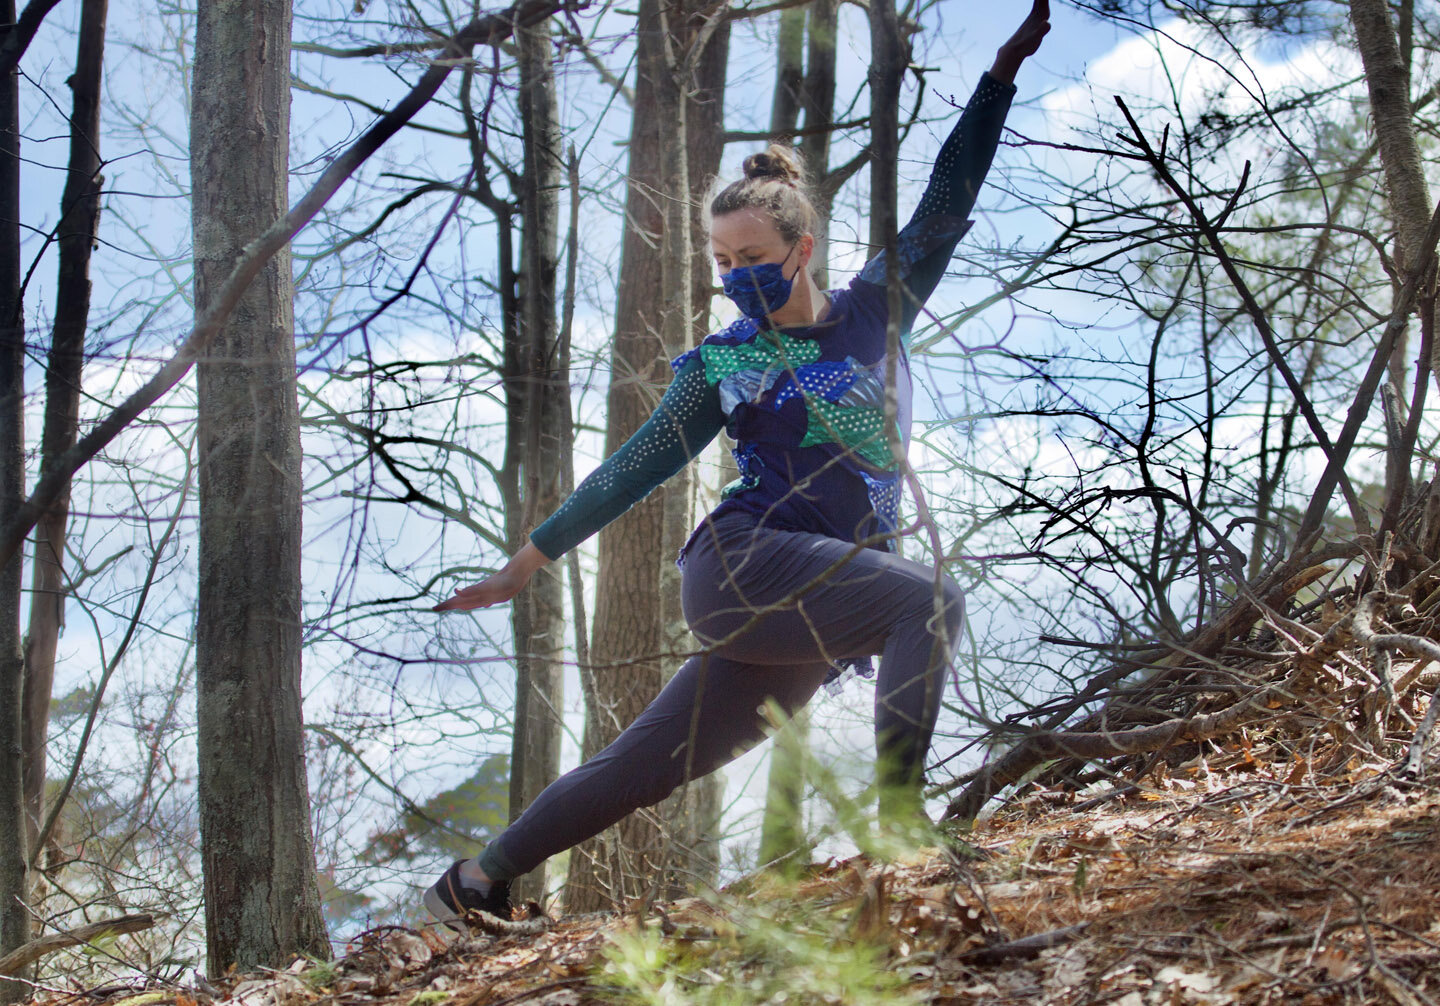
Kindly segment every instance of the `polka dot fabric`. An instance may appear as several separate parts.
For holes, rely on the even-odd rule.
[[[900,259],[900,271],[907,288],[901,323],[902,337],[907,340],[922,305],[938,285],[956,245],[972,224],[967,220],[994,156],[1015,89],[985,73],[956,125],[940,151],[927,186],[909,222],[897,236],[897,255]],[[879,285],[885,284],[887,267],[883,252],[866,264],[860,275],[864,281]]]
[[[703,368],[697,358],[682,364],[652,416],[626,443],[585,480],[555,513],[531,533],[531,542],[549,558],[558,558],[641,500],[702,451],[724,427],[717,390],[705,380]]]

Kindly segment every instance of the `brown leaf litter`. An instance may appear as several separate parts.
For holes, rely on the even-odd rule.
[[[832,914],[838,940],[877,945],[913,1001],[941,1004],[1024,1003],[1147,1006],[1202,1004],[1434,1003],[1440,995],[1440,798],[1431,787],[1400,787],[1363,764],[1350,768],[1351,782],[1317,785],[1297,777],[1291,762],[1260,759],[1251,743],[1219,748],[1136,783],[1132,791],[1099,801],[1039,790],[984,822],[967,837],[990,856],[965,863],[936,848],[889,865],[854,859],[825,865],[795,887],[750,877],[736,894],[653,906],[643,917],[593,916],[557,920],[539,933],[451,939],[438,933],[392,927],[369,932],[320,977],[309,962],[283,973],[241,979],[211,993],[178,990],[42,997],[42,1006],[72,1006],[80,1002],[125,1006],[492,1006],[521,1002],[551,1006],[628,1001],[606,984],[602,952],[621,933],[650,928],[672,943],[702,948],[717,979],[758,965],[725,954],[746,905],[780,895]],[[809,1002],[798,988],[790,1000]]]

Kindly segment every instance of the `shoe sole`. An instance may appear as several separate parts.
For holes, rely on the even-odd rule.
[[[456,932],[466,937],[470,936],[469,927],[464,924],[463,918],[447,905],[441,897],[437,887],[433,886],[424,893],[423,904],[436,920]]]

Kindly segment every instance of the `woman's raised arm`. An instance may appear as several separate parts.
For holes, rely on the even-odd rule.
[[[1021,63],[1036,51],[1050,27],[1048,0],[1037,0],[1019,28],[998,50],[992,69],[984,75],[938,155],[928,184],[909,222],[900,231],[897,247],[901,275],[907,291],[901,325],[902,338],[907,340],[921,307],[938,284],[958,242],[970,226],[968,219],[992,162],[1015,89],[1012,81]],[[886,259],[882,253],[867,263],[859,278],[878,285],[885,283]]]
[[[996,59],[989,72],[992,77],[1003,83],[1013,85],[1017,71],[1024,60],[1035,53],[1051,27],[1050,20],[1049,0],[1034,0],[1032,9],[1015,33],[997,51]]]

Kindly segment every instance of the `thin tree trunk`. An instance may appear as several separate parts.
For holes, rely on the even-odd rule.
[[[829,228],[835,189],[828,181],[831,134],[834,123],[833,107],[836,88],[837,50],[836,46],[839,0],[812,0],[808,9],[808,50],[805,82],[802,97],[806,135],[801,142],[801,151],[816,183],[812,187],[812,202],[821,221],[812,262],[814,279],[821,290],[828,287]]]
[[[711,36],[700,53],[671,53],[670,62],[683,58],[676,94],[689,96],[683,104],[677,101],[671,113],[679,122],[661,135],[667,174],[664,191],[689,193],[686,199],[669,201],[677,236],[678,267],[665,280],[667,292],[674,282],[676,311],[667,318],[666,353],[672,358],[700,341],[709,331],[710,305],[714,288],[713,269],[708,251],[705,198],[718,171],[723,150],[723,110],[729,28],[722,28]],[[712,885],[719,875],[718,832],[724,779],[719,771],[692,781],[659,809],[671,832],[666,897],[683,896],[693,885]],[[696,648],[681,607],[681,575],[673,560],[695,524],[697,479],[689,466],[666,486],[666,511],[661,561],[662,633],[667,653],[664,669],[666,681],[680,667],[677,655]],[[684,145],[672,143],[670,136],[685,136]],[[687,34],[687,50],[694,47],[693,32]]]
[[[556,314],[559,200],[563,167],[548,23],[516,31],[520,73],[519,105],[524,129],[524,169],[520,199],[522,221],[521,320],[521,373],[515,385],[521,394],[522,409],[510,415],[523,423],[523,535],[561,503],[569,414],[568,371],[563,365]],[[511,606],[517,670],[510,784],[510,820],[514,820],[558,774],[562,728],[564,628],[564,596],[562,566],[555,564],[540,570]],[[540,899],[546,890],[544,865],[518,881],[514,894],[519,899]]]
[[[772,102],[770,132],[776,135],[794,132],[803,99],[801,94],[804,82],[804,68],[806,9],[798,6],[781,10],[777,38],[777,69]]]
[[[1350,0],[1350,15],[1364,69],[1376,136],[1385,177],[1388,200],[1397,231],[1403,268],[1412,268],[1419,257],[1432,206],[1420,156],[1409,89],[1409,71],[1386,0]],[[1408,333],[1402,332],[1395,342],[1389,363],[1389,379],[1396,403],[1403,401],[1408,367]],[[1399,457],[1396,443],[1391,442],[1387,454],[1387,497],[1407,491],[1410,459]],[[1397,429],[1405,426],[1405,417],[1396,415],[1386,428]]]
[[[98,224],[102,181],[100,174],[99,104],[108,0],[83,0],[75,72],[71,79],[73,102],[68,172],[57,231],[59,258],[55,316],[46,374],[46,400],[41,450],[41,471],[46,472],[77,440],[81,379],[91,291],[89,264]],[[68,485],[37,525],[30,614],[25,653],[24,733],[27,846],[32,859],[43,810],[46,769],[46,744],[56,651],[63,618],[66,588],[63,564],[70,495]]]
[[[869,7],[872,55],[868,77],[871,90],[871,210],[869,244],[871,258],[891,245],[897,228],[897,207],[899,96],[905,61],[905,43],[900,31],[894,0],[876,0]],[[895,284],[890,283],[892,317],[898,317],[894,310],[898,305],[899,291]]]
[[[824,290],[828,285],[829,219],[834,192],[823,184],[828,168],[835,87],[837,0],[813,0],[808,9],[808,60],[798,101],[805,114],[801,154],[812,179],[811,197],[819,219],[812,270],[816,283]],[[771,750],[758,858],[761,865],[794,856],[805,844],[804,810],[810,719],[809,709],[802,709],[775,734]],[[779,102],[772,111],[771,132],[778,133],[795,127],[795,119],[778,119]],[[782,68],[789,58],[782,33],[779,60]]]
[[[24,443],[23,408],[24,328],[20,293],[18,72],[13,65],[0,75],[0,209],[0,321],[0,520],[7,524],[18,517],[24,497]],[[0,744],[3,748],[3,762],[0,766],[0,905],[0,957],[29,942],[31,925],[28,910],[22,745],[21,738],[23,671],[19,619],[23,557],[18,549],[0,571],[0,718]],[[0,981],[0,1002],[17,1001],[30,995],[29,987],[18,982]],[[0,0],[0,23],[15,24],[16,13],[14,0]]]
[[[666,322],[662,291],[668,204],[677,201],[684,207],[698,196],[692,191],[665,188],[663,128],[674,128],[681,114],[662,92],[678,90],[667,57],[667,41],[659,0],[645,0],[640,4],[637,67],[624,235],[607,418],[606,453],[614,452],[650,414],[670,376],[668,339],[686,328],[684,310]],[[587,707],[582,757],[592,758],[633,721],[661,688],[665,645],[661,566],[674,560],[675,529],[667,527],[667,504],[674,524],[683,508],[673,494],[686,494],[688,484],[677,480],[626,514],[600,534],[600,561],[590,665],[580,669]],[[580,846],[572,855],[565,903],[569,911],[587,911],[610,907],[654,889],[656,856],[665,846],[652,814],[633,814],[610,832]],[[701,75],[716,72],[702,69],[690,49],[703,23],[698,0],[666,6],[664,16],[675,36],[672,51]],[[714,122],[722,87],[700,99],[702,91],[692,93],[682,110],[685,121]],[[701,180],[693,148],[682,177]],[[710,45],[723,46],[723,28],[710,38]],[[676,262],[682,271],[670,275],[678,283],[689,253]],[[699,139],[687,130],[684,134],[689,147]],[[672,157],[670,175],[678,171]]]
[[[330,956],[315,878],[301,711],[301,463],[293,336],[293,292],[288,247],[271,259],[199,363],[199,593],[197,627],[198,786],[209,972],[217,977],[229,968],[284,967],[296,953]],[[245,246],[287,210],[290,0],[203,1],[198,7],[191,123],[196,314],[203,313]]]

